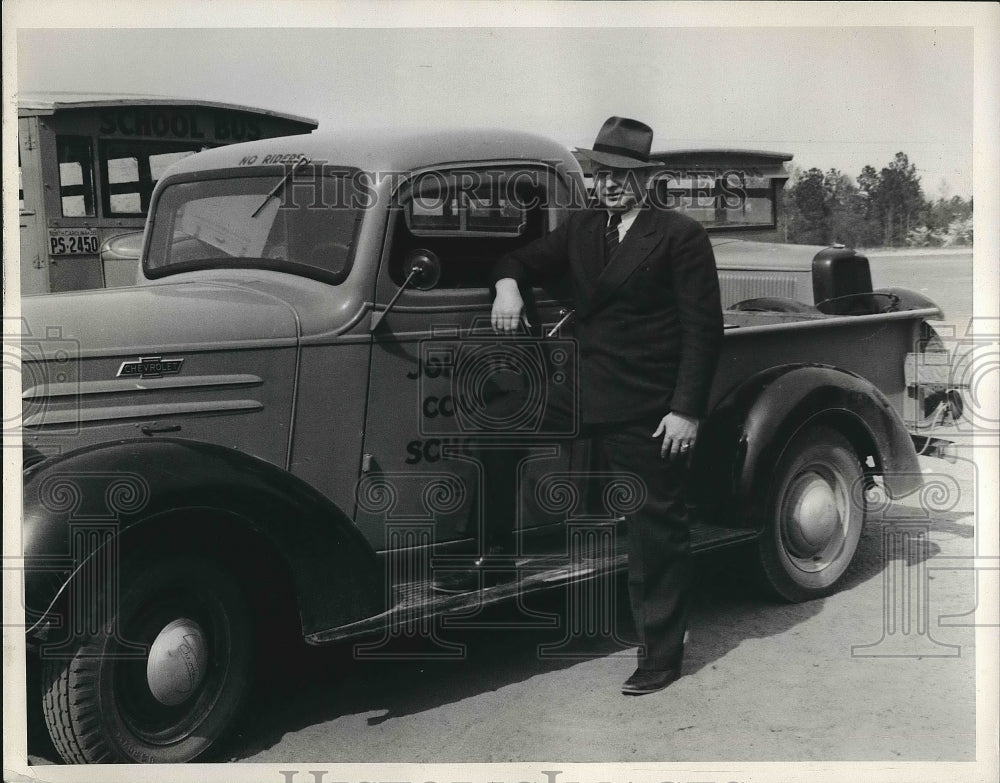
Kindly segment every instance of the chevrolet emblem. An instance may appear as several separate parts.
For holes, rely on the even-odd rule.
[[[156,378],[179,373],[184,359],[164,359],[158,356],[152,357],[141,357],[137,360],[126,361],[122,363],[116,377]]]

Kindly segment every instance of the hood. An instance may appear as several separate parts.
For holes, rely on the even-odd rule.
[[[219,282],[188,281],[165,285],[86,291],[26,298],[22,299],[22,433],[26,445],[44,454],[60,453],[113,441],[169,436],[222,445],[283,466],[287,455],[299,341],[298,317],[290,302],[272,293]]]
[[[218,282],[185,282],[176,284],[83,291],[23,298],[22,309],[26,340],[39,341],[56,338],[73,343],[81,356],[186,351],[215,348],[221,346],[252,347],[254,343],[294,343],[299,337],[296,312],[287,301],[266,292]]]

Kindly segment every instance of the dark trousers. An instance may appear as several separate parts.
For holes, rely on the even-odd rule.
[[[592,455],[599,460],[601,470],[610,473],[628,473],[638,477],[644,492],[644,500],[627,518],[628,543],[628,585],[634,622],[639,638],[639,669],[680,669],[691,591],[690,525],[685,494],[686,464],[681,460],[674,462],[659,457],[662,438],[651,437],[660,420],[656,419],[582,425],[581,437],[589,437],[593,444]],[[486,545],[494,549],[511,549],[519,490],[517,475],[517,450],[484,449],[480,453],[489,490],[486,519]],[[548,399],[541,432],[565,432],[570,411],[565,396],[556,394]]]
[[[610,473],[630,473],[640,477],[645,489],[644,502],[628,516],[628,586],[634,622],[640,638],[639,669],[680,669],[684,636],[689,614],[691,588],[690,526],[684,490],[685,470],[683,462],[671,462],[658,455],[663,438],[651,438],[658,422],[654,420],[595,425],[589,428],[597,452]]]

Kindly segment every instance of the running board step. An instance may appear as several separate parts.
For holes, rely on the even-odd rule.
[[[459,612],[467,612],[510,600],[515,597],[616,573],[627,566],[627,539],[621,539],[613,551],[599,557],[581,557],[570,563],[565,552],[524,556],[516,560],[517,579],[459,593],[445,593],[435,590],[432,579],[401,583],[395,586],[396,605],[385,612],[336,628],[307,635],[306,642],[313,645],[325,644],[391,628],[400,628],[425,618]],[[692,527],[692,552],[699,552],[752,539],[757,535],[756,531],[699,524]],[[447,570],[448,556],[434,557],[435,565],[442,570]]]

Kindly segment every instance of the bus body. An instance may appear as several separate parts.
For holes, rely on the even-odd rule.
[[[118,94],[42,93],[19,95],[18,124],[21,294],[32,294],[131,285],[137,280],[137,257],[127,249],[111,244],[116,237],[142,232],[153,187],[166,167],[175,161],[206,148],[272,137],[309,133],[318,126],[316,120],[262,109],[208,101]]]

